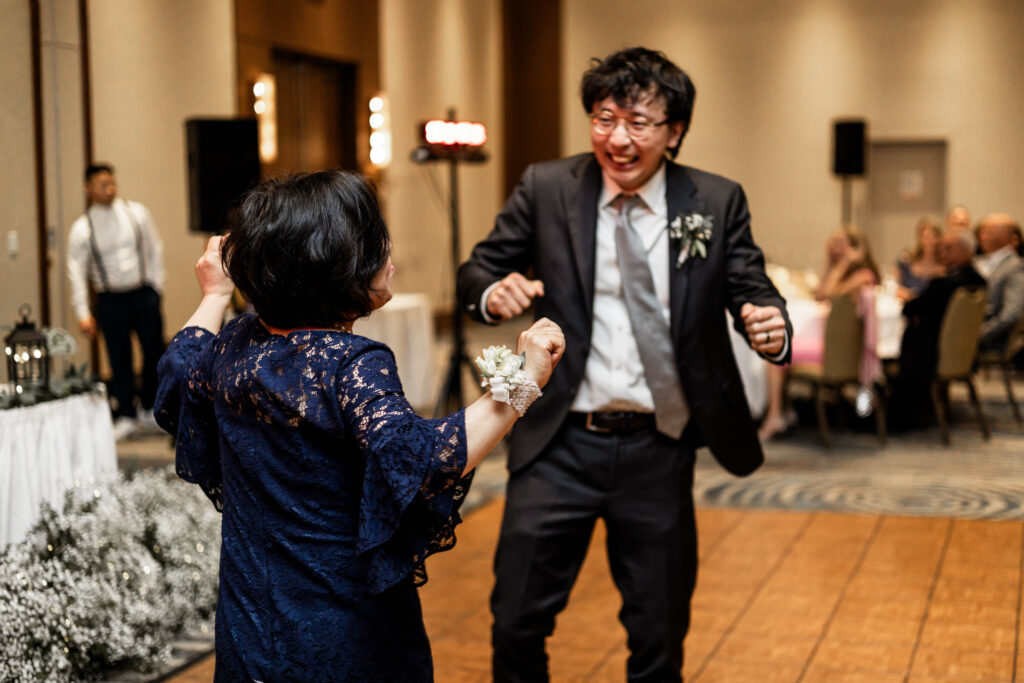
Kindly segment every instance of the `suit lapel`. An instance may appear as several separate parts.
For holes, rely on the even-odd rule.
[[[670,161],[666,161],[666,186],[668,219],[670,223],[678,216],[685,215],[691,212],[703,212],[703,203],[697,193],[696,188],[685,168]],[[692,271],[696,265],[693,258],[687,258],[680,268],[676,268],[680,247],[678,240],[670,240],[669,256],[670,282],[670,312],[671,332],[674,340],[680,339],[682,322],[685,318],[685,309]]]
[[[600,167],[594,157],[588,155],[585,161],[574,169],[572,180],[565,187],[563,196],[577,272],[584,297],[586,315],[589,323],[592,317],[594,291],[597,206],[601,188],[601,174]]]

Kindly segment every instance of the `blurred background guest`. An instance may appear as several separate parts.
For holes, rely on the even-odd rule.
[[[870,246],[864,233],[854,226],[843,226],[830,236],[825,245],[825,267],[815,294],[816,300],[824,302],[836,296],[847,295],[857,300],[859,313],[865,318],[865,339],[861,373],[873,377],[880,372],[880,364],[875,353],[874,289],[880,280],[878,268],[871,254]],[[786,404],[785,397],[786,367],[771,365],[768,370],[769,403],[758,435],[763,441],[784,432],[795,423],[796,417]],[[817,316],[803,329],[795,329],[792,341],[792,363],[822,363],[824,355],[824,329],[827,310]]]
[[[896,294],[904,302],[917,296],[931,280],[945,274],[945,269],[939,261],[937,253],[938,244],[942,234],[942,228],[936,219],[931,216],[925,215],[918,220],[916,231],[916,241],[912,250],[897,261],[894,275],[898,285]]]
[[[118,199],[114,167],[107,163],[95,163],[84,169],[87,210],[71,225],[67,248],[67,270],[71,286],[73,305],[80,330],[91,338],[101,331],[105,343],[111,372],[108,388],[113,410],[115,440],[121,440],[135,432],[138,423],[153,425],[152,409],[157,389],[157,363],[164,349],[161,297],[164,281],[163,245],[150,211],[141,203]],[[132,341],[134,333],[142,352],[142,388],[136,389]],[[96,292],[94,310],[90,310],[89,280]],[[143,410],[137,413],[136,399]]]
[[[985,280],[972,266],[972,257],[977,246],[971,231],[961,229],[947,232],[940,239],[938,253],[940,261],[947,271],[946,275],[931,280],[920,295],[906,303],[903,310],[906,322],[899,359],[899,370],[893,385],[893,394],[890,402],[889,421],[894,429],[906,429],[926,425],[931,422],[930,385],[936,371],[939,331],[949,302],[955,290],[964,287],[973,289],[985,287]]]
[[[1024,315],[1024,263],[1017,254],[1014,243],[1014,233],[1020,231],[1020,226],[1013,217],[1005,213],[992,213],[985,217],[978,226],[978,235],[980,254],[975,260],[975,269],[987,280],[988,296],[985,319],[982,325],[979,346],[985,349],[1002,349],[1010,333]]]
[[[1024,235],[1019,224],[1015,224],[1012,228],[1011,237],[1011,243],[1018,256],[1024,257]]]
[[[946,218],[946,232],[954,232],[958,230],[969,230],[971,225],[970,213],[965,206],[957,204],[951,207]]]

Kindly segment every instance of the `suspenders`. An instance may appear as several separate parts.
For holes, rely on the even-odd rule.
[[[88,207],[85,212],[89,227],[89,235],[91,258],[101,282],[103,291],[110,291],[110,285],[96,241],[94,225]],[[142,236],[141,229],[127,202],[125,202],[125,211],[134,230],[140,275],[139,286],[143,286],[145,282],[145,263],[142,246]]]

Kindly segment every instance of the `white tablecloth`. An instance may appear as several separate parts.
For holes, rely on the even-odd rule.
[[[117,466],[116,451],[108,403],[103,396],[84,394],[29,407],[0,410],[0,547],[21,539],[38,517],[41,503],[45,501],[56,507],[62,503],[64,493],[75,481],[86,482],[101,474],[115,471]]]
[[[434,333],[432,309],[428,297],[424,294],[395,294],[392,300],[366,318],[358,320],[352,329],[355,333],[387,344],[394,352],[400,377],[406,397],[414,407],[424,408],[432,405],[435,380],[433,369],[434,357]]]
[[[732,330],[732,320],[729,316],[730,336],[749,406],[755,419],[763,415],[767,406],[767,362],[748,347],[745,338]],[[898,358],[905,321],[902,316],[902,305],[898,299],[879,287],[876,291],[875,305],[878,335],[876,343],[876,350],[879,359]],[[828,304],[794,296],[787,297],[787,310],[796,337],[813,326],[823,326],[829,310]]]

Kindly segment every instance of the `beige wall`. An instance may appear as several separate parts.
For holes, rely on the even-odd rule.
[[[461,164],[459,174],[462,257],[491,229],[495,213],[504,201],[501,172],[501,8],[499,0],[381,0],[381,84],[389,99],[394,160],[382,177],[382,198],[393,239],[397,291],[426,291],[439,311],[450,309],[452,298],[449,215],[447,202],[449,167],[445,161],[418,165],[411,162],[409,154],[419,144],[418,123],[433,118],[444,117],[449,107],[456,107],[458,118],[485,122],[490,133],[486,148],[492,159],[484,164]]]
[[[143,202],[153,214],[164,242],[167,284],[164,300],[165,325],[169,337],[189,316],[200,298],[192,272],[206,238],[188,232],[188,203],[184,121],[190,117],[235,115],[235,63],[233,1],[229,0],[143,0],[126,3],[121,0],[89,0],[90,51],[95,158],[112,162],[117,167],[120,196]]]
[[[772,258],[791,266],[818,267],[824,239],[840,220],[841,183],[831,175],[831,120],[847,115],[867,118],[871,138],[942,138],[949,141],[948,192],[949,201],[967,204],[975,216],[1000,209],[1024,217],[1024,124],[1024,99],[1020,96],[1024,75],[1024,4],[1014,0],[892,0],[885,2],[850,2],[846,0],[688,0],[632,0],[563,0],[565,29],[563,71],[564,152],[588,149],[587,125],[575,91],[588,59],[635,43],[662,50],[691,74],[699,91],[694,119],[679,160],[742,181],[750,200],[756,238]],[[864,181],[856,181],[854,220],[866,224]],[[913,226],[907,225],[907,240],[912,240]],[[879,254],[886,263],[896,254]]]
[[[33,139],[33,119],[30,17],[28,3],[21,0],[0,0],[0,68],[3,74],[0,78],[0,198],[0,313],[0,337],[6,336],[6,326],[12,325],[21,303],[29,303],[34,312],[33,317],[37,322],[40,309],[37,258],[37,218],[35,186],[35,161]],[[8,249],[8,238],[12,232],[19,245],[18,256],[12,256]],[[1,381],[6,381],[6,368],[0,370]]]
[[[578,80],[589,59],[633,43],[661,48],[691,72],[699,90],[696,114],[680,160],[738,179],[749,193],[757,238],[775,260],[802,267],[818,266],[824,236],[840,219],[840,184],[830,173],[831,119],[840,116],[865,116],[873,138],[946,138],[949,142],[949,200],[966,203],[976,215],[1001,208],[1024,218],[1024,125],[1024,99],[1018,95],[1024,79],[1024,5],[1014,0],[900,0],[853,3],[842,0],[779,0],[770,3],[741,0],[563,0],[562,93],[565,154],[588,149],[586,120],[577,101]],[[190,116],[234,115],[238,101],[232,0],[137,0],[89,0],[95,156],[117,164],[123,195],[146,203],[154,213],[165,243],[169,286],[164,306],[169,334],[187,318],[198,296],[191,272],[203,239],[186,231],[187,198],[183,121]],[[417,144],[417,123],[456,107],[460,117],[484,121],[490,127],[489,163],[460,167],[463,256],[487,232],[504,199],[501,174],[501,10],[499,0],[380,0],[380,29],[380,81],[389,98],[394,161],[379,178],[384,207],[394,236],[399,290],[428,292],[439,311],[449,307],[451,291],[447,197],[448,168],[444,164],[414,165],[407,156]],[[0,45],[4,76],[0,81],[0,187],[3,224],[0,233],[0,324],[12,320],[18,302],[37,302],[29,20],[26,0],[1,0]],[[81,205],[80,95],[76,78],[77,30],[63,9],[78,6],[71,0],[42,3],[48,211],[58,275],[50,280],[63,286],[62,238]],[[15,260],[6,255],[6,233],[16,229],[22,251]],[[866,221],[863,181],[857,181],[855,218]],[[54,322],[68,319],[66,303],[54,299]]]

